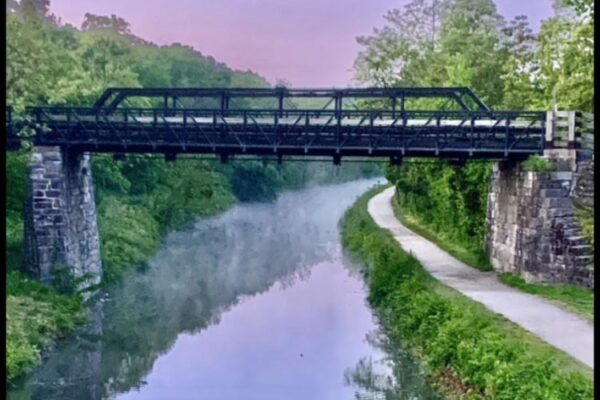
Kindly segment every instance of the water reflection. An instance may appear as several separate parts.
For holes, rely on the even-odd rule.
[[[342,369],[371,352],[369,343],[360,344],[365,327],[372,328],[370,313],[364,305],[364,294],[357,278],[347,281],[347,272],[342,266],[337,223],[345,209],[375,181],[366,180],[351,183],[287,193],[272,204],[240,205],[215,218],[198,221],[191,230],[171,234],[144,273],[133,272],[93,307],[92,321],[78,337],[60,345],[43,365],[9,394],[9,399],[90,399],[113,398],[120,396],[146,398],[197,398],[199,388],[214,391],[206,398],[249,398],[249,388],[267,377],[292,386],[281,386],[281,394],[289,394],[293,385],[315,386],[315,393],[293,389],[300,398],[339,398],[343,385]],[[305,363],[313,362],[313,370],[306,372],[304,364],[298,364],[285,374],[287,363],[300,360]],[[240,386],[228,395],[224,391],[234,377]],[[317,376],[338,377],[333,383],[318,381]],[[307,356],[298,356],[302,350],[286,356],[281,354],[303,347]],[[257,356],[271,363],[262,368],[256,365]],[[255,388],[257,395],[266,390],[272,382]],[[227,352],[228,347],[237,347],[237,353]],[[349,395],[341,398],[350,398],[354,389],[347,387]],[[263,326],[253,334],[251,326]],[[278,340],[282,341],[281,347],[273,348]],[[248,374],[257,379],[249,382]]]
[[[429,387],[419,367],[405,351],[391,344],[388,337],[378,328],[366,335],[367,342],[374,348],[379,350],[383,356],[379,357],[368,356],[361,358],[354,368],[346,370],[344,375],[345,383],[355,388],[355,398],[362,400],[409,400],[424,399],[439,400],[443,398]]]

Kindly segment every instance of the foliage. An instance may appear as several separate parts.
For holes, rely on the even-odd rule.
[[[6,185],[7,189],[5,199],[6,197],[6,264],[9,270],[20,263],[21,253],[21,246],[23,239],[24,231],[23,216],[26,186],[25,178],[26,176],[26,168],[28,157],[28,153],[23,151],[6,153]]]
[[[426,162],[412,161],[407,160],[399,167],[387,167],[386,178],[397,186],[397,199],[406,213],[412,215],[424,226],[438,235],[443,235],[449,241],[454,241],[475,255],[477,259],[485,259],[485,227],[487,203],[487,194],[491,170],[490,163],[469,162],[463,167],[450,165],[443,161]]]
[[[565,284],[555,285],[526,283],[524,279],[511,273],[502,273],[499,277],[502,282],[507,285],[529,293],[541,296],[550,300],[562,307],[574,312],[593,322],[594,318],[594,292],[590,290],[572,285]]]
[[[365,262],[365,274],[369,288],[368,300],[381,317],[382,323],[388,327],[393,340],[401,343],[421,358],[428,373],[441,383],[443,374],[449,372],[458,378],[467,389],[467,393],[447,393],[461,398],[526,399],[591,399],[593,395],[593,382],[590,371],[567,356],[462,295],[442,285],[425,272],[416,259],[401,249],[389,233],[376,225],[367,213],[367,201],[377,190],[373,190],[361,197],[355,205],[347,211],[342,223],[342,239],[344,247]]]
[[[553,167],[550,161],[538,155],[531,155],[528,159],[521,163],[521,168],[525,171],[533,171],[537,172],[546,173],[550,172],[553,168]]]
[[[563,0],[557,2],[555,16],[543,22],[539,33],[534,35],[525,16],[518,16],[508,22],[498,14],[493,0],[413,0],[402,8],[389,11],[385,17],[387,23],[384,27],[375,29],[373,35],[356,38],[362,48],[355,62],[356,77],[358,81],[374,86],[468,86],[490,106],[500,106],[511,109],[551,109],[555,100],[559,108],[593,112],[593,35],[594,29],[593,2],[586,0]]]
[[[594,209],[575,204],[574,210],[576,217],[582,228],[583,234],[588,240],[592,248],[592,255],[595,254],[594,249],[595,244],[594,241]]]
[[[115,282],[129,266],[145,262],[158,248],[160,236],[158,223],[147,210],[139,206],[125,204],[113,197],[107,197],[100,205],[98,209],[98,219],[101,242],[101,250],[104,269],[103,282]]]
[[[276,169],[271,165],[263,165],[257,161],[249,161],[236,163],[232,165],[231,182],[231,188],[236,197],[242,201],[271,201],[275,199],[277,189],[282,185]]]
[[[420,219],[406,210],[396,196],[392,202],[394,214],[399,221],[409,229],[421,236],[429,240],[445,251],[466,264],[482,271],[491,271],[492,269],[487,253],[482,247],[466,246],[459,244],[456,240],[448,239],[444,231],[434,231],[425,223]]]
[[[43,349],[47,347],[52,340],[61,336],[83,322],[85,318],[80,297],[62,295],[38,282],[29,279],[20,273],[15,271],[7,273],[6,285],[7,295],[6,315],[7,327],[7,339],[6,343],[7,355],[7,379],[12,379],[20,375],[32,367],[39,361]]]
[[[84,17],[84,21],[81,28],[83,32],[84,31],[102,30],[103,29],[110,30],[116,33],[121,34],[130,34],[130,24],[122,18],[118,17],[114,14],[109,17],[105,16],[95,15],[90,13],[86,13]]]

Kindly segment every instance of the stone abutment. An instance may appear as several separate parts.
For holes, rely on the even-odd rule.
[[[37,147],[33,150],[28,170],[27,197],[25,208],[25,236],[23,254],[23,267],[28,274],[47,284],[55,286],[68,285],[77,289],[84,289],[100,283],[102,274],[102,269],[96,209],[89,154],[73,152],[55,147]]]
[[[548,172],[524,171],[520,162],[500,162],[494,167],[488,197],[487,227],[486,242],[492,265],[498,272],[514,272],[529,282],[552,283],[571,283],[590,288],[594,287],[593,277],[594,273],[591,247],[582,233],[582,229],[574,213],[574,202],[582,198],[585,203],[593,202],[593,160],[583,164],[576,162],[576,150],[548,150],[544,156],[554,168]]]

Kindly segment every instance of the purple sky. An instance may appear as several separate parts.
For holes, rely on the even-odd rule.
[[[192,46],[205,55],[210,55],[233,68],[244,70],[250,69],[264,76],[273,84],[278,79],[284,79],[297,87],[317,87],[346,86],[352,82],[352,66],[360,47],[355,41],[356,36],[370,34],[374,27],[381,27],[384,23],[383,15],[391,8],[400,8],[410,0],[161,0],[52,0],[51,11],[62,18],[63,23],[70,23],[80,28],[85,12],[103,15],[116,14],[131,23],[133,33],[143,38],[159,44],[178,42]],[[507,18],[527,14],[536,32],[541,20],[552,16],[552,0],[496,0],[498,10]]]

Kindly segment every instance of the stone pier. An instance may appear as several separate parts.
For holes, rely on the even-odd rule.
[[[494,168],[488,196],[487,231],[486,242],[493,268],[499,271],[516,273],[529,282],[558,283],[571,283],[590,288],[594,288],[592,257],[591,247],[583,236],[581,228],[574,214],[573,198],[578,168],[575,150],[555,150],[546,152],[545,157],[555,168],[549,172],[524,171],[519,162],[500,162]]]
[[[72,152],[55,147],[36,147],[33,152],[28,171],[27,198],[25,209],[25,236],[23,253],[24,257],[23,267],[28,274],[47,284],[56,285],[66,282],[76,282],[77,289],[84,289],[101,282],[102,271],[98,226],[89,154]]]

